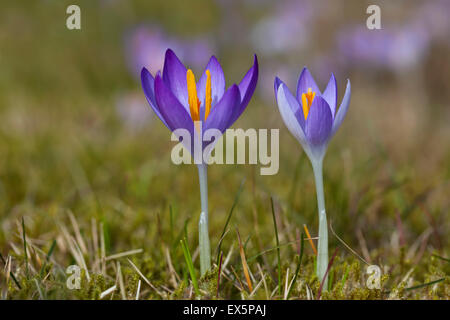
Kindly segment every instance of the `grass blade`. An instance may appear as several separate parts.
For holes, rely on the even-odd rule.
[[[16,285],[19,289],[22,289],[19,283],[12,272],[11,270],[9,273],[11,278],[12,278]],[[6,263],[7,263],[3,256],[2,256],[0,252],[0,261],[1,259],[3,263],[6,267]]]
[[[255,255],[247,259],[248,262],[252,261],[261,256],[265,254],[278,249],[284,246],[287,246],[292,244],[298,242],[298,240],[293,240],[295,241],[290,241],[286,243],[281,244],[278,246],[273,247],[262,251]]]
[[[28,257],[27,249],[26,234],[24,220],[23,216],[22,219],[22,232],[23,240],[24,252],[24,256],[26,268],[26,276],[28,280],[29,274]]]
[[[292,282],[288,291],[287,298],[288,300],[292,290],[292,289],[297,279],[301,266],[302,259],[304,250],[304,233],[302,233],[301,236],[301,243],[300,254],[298,257],[298,262],[294,275]]]
[[[319,300],[323,289],[324,281],[326,278],[330,270],[336,256],[338,252],[338,248],[337,247],[333,254],[329,262],[327,269],[321,282],[321,284],[318,291],[316,299]]]
[[[54,250],[56,243],[56,239],[54,239],[46,256],[46,260],[44,261],[40,271],[40,277],[42,277],[46,266],[49,261],[50,258]]]
[[[44,295],[40,287],[38,280],[35,277],[34,281],[39,294],[40,299],[42,300],[46,299],[44,297]]]
[[[216,250],[217,254],[217,264],[219,264],[219,260],[220,256],[222,242],[234,210],[239,200],[245,182],[245,178],[241,183],[239,188],[237,192],[233,203],[229,213],[221,235],[219,239],[220,239]]]
[[[56,239],[54,239],[48,252],[46,256],[46,259],[48,262],[54,250],[56,243]]]
[[[253,288],[251,280],[249,275],[248,266],[246,259],[244,248],[242,244],[242,243],[238,229],[236,228],[238,239],[239,243],[241,260],[243,269],[247,284],[249,288],[249,292],[250,294],[253,290]]]
[[[216,296],[218,299],[219,295],[220,282],[221,272],[223,256],[223,252],[221,252],[220,257],[218,268],[218,274],[217,287],[217,291]]]
[[[189,223],[190,218],[186,218],[184,222],[183,227],[179,232],[177,236],[173,242],[172,247],[172,249],[175,249],[177,243],[179,243],[183,238],[183,233],[186,238],[187,238],[186,232],[187,228],[187,224]]]
[[[403,289],[406,291],[411,291],[417,289],[423,288],[437,283],[441,282],[445,280],[445,277],[426,283],[422,284],[407,288]],[[385,294],[390,294],[391,292],[391,290],[387,291],[382,292]]]
[[[312,238],[306,225],[306,224],[303,225],[304,229],[304,230],[308,238],[310,244],[314,252],[315,256],[317,256],[317,251],[315,246],[312,240]]]
[[[450,262],[450,259],[446,258],[443,257],[435,254],[432,255],[432,256],[444,261],[449,262]]]
[[[180,240],[184,255],[187,265],[191,278],[196,295],[200,296],[200,291],[199,291],[197,279],[195,273],[194,267],[192,262],[192,258],[188,247],[186,239],[182,240]]]
[[[405,288],[405,291],[409,291],[422,288],[428,286],[441,282],[445,280],[445,277],[426,283],[422,284],[407,288]]]
[[[173,209],[171,205],[169,206],[169,210],[170,216],[169,214],[170,221],[169,219],[170,225],[170,238],[172,242],[173,240],[173,234],[174,226],[173,213]]]
[[[282,293],[281,278],[281,265],[280,250],[279,245],[280,247],[279,241],[277,225],[276,220],[274,206],[273,199],[271,196],[271,202],[272,214],[275,232],[276,240],[277,251],[278,267],[278,285],[279,293],[280,297]]]

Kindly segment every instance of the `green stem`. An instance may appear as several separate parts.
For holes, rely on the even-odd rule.
[[[320,281],[323,279],[327,269],[328,263],[328,234],[324,195],[322,166],[323,160],[321,159],[317,161],[312,161],[312,165],[314,173],[315,179],[316,191],[318,207],[319,221],[318,245],[317,268],[316,273]],[[327,284],[328,282],[328,276],[324,281],[323,288],[328,288]]]
[[[208,227],[208,198],[207,175],[207,164],[203,163],[198,165],[199,181],[200,186],[201,206],[201,213],[199,221],[199,238],[200,260],[200,266],[201,276],[203,276],[206,272],[210,270],[211,266],[211,260],[210,245]]]

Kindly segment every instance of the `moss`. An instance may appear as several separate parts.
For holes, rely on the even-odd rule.
[[[199,287],[202,292],[205,292],[201,299],[213,299],[216,297],[217,289],[218,271],[218,267],[217,267],[208,271],[204,276],[200,278],[199,283]]]

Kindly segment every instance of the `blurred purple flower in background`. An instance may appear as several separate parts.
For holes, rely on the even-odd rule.
[[[119,116],[123,121],[126,128],[130,129],[130,131],[136,131],[146,126],[153,117],[153,114],[148,112],[148,108],[147,104],[145,100],[139,92],[135,92],[121,94],[116,100],[116,110]]]
[[[334,74],[338,79],[342,71],[343,61],[342,57],[338,54],[333,47],[333,50],[329,50],[325,53],[315,55],[312,59],[311,66],[311,70],[314,70],[314,73],[319,82],[324,82],[328,80],[330,75],[328,70],[334,70]]]
[[[338,34],[338,42],[339,52],[345,57],[348,64],[355,64],[359,67],[368,68],[386,68],[395,71],[401,71],[419,64],[429,47],[429,38],[427,33],[415,24],[398,27],[392,27],[380,30],[372,31],[363,26],[350,27],[343,30]]]
[[[180,42],[180,47],[181,55],[186,63],[194,68],[199,69],[203,68],[204,61],[207,61],[213,54],[216,51],[212,41],[206,36],[201,36],[203,37],[198,37],[192,40],[187,40]]]
[[[277,76],[283,79],[287,82],[293,82],[298,78],[299,69],[289,67],[288,65],[279,62],[273,59],[266,59],[268,60],[265,64],[264,68],[261,68],[260,73],[259,90],[258,90],[261,96],[265,101],[270,102],[274,100],[273,93],[273,79]]]
[[[159,28],[151,25],[144,24],[136,27],[128,31],[125,35],[125,56],[127,65],[130,72],[135,77],[140,78],[142,68],[144,67],[155,75],[164,63],[166,51],[169,47],[175,49],[186,63],[194,68],[200,69],[203,65],[204,61],[208,60],[214,50],[214,46],[209,38],[205,36],[197,37],[193,39],[180,39],[169,36]],[[142,95],[137,95],[134,92],[130,93],[122,93],[117,100],[116,105],[116,109],[119,116],[123,121],[125,126],[134,130],[145,126],[148,121],[152,116],[148,111],[147,103]]]
[[[445,41],[450,46],[450,40],[449,36],[450,28],[450,20],[448,16],[450,11],[450,1],[446,0],[436,0],[434,1],[424,1],[418,8],[413,17],[413,19],[421,28],[423,32],[427,32],[433,40]]]
[[[142,67],[144,66],[151,72],[156,72],[164,62],[164,54],[168,47],[178,49],[179,45],[176,40],[171,39],[158,28],[147,25],[141,25],[125,33],[125,54],[127,65],[130,71],[134,76],[139,77]]]
[[[141,70],[144,66],[152,73],[156,73],[164,62],[165,53],[168,48],[176,50],[178,54],[186,63],[194,68],[201,68],[203,62],[209,58],[215,50],[215,46],[211,40],[206,36],[199,36],[187,39],[183,39],[170,36],[157,27],[149,25],[140,25],[129,31],[125,35],[125,54],[127,65],[131,73],[136,77],[140,77]]]
[[[281,53],[287,50],[300,49],[308,42],[310,29],[311,25],[309,23],[313,17],[313,8],[309,1],[290,1],[286,2],[278,2],[273,15],[271,15],[255,25],[251,33],[251,40],[255,48],[264,54],[271,55]]]

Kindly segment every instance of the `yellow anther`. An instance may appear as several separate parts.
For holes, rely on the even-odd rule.
[[[302,106],[305,119],[306,120],[313,101],[316,93],[311,90],[313,89],[309,88],[308,89],[307,93],[303,93],[301,97],[302,97]]]
[[[212,101],[211,88],[211,75],[209,70],[206,70],[207,79],[206,83],[205,98],[205,122],[209,115],[211,108]]]
[[[187,81],[188,97],[188,101],[190,109],[191,117],[193,121],[199,121],[200,119],[199,112],[200,106],[200,102],[197,95],[195,76],[190,68],[187,72]]]

